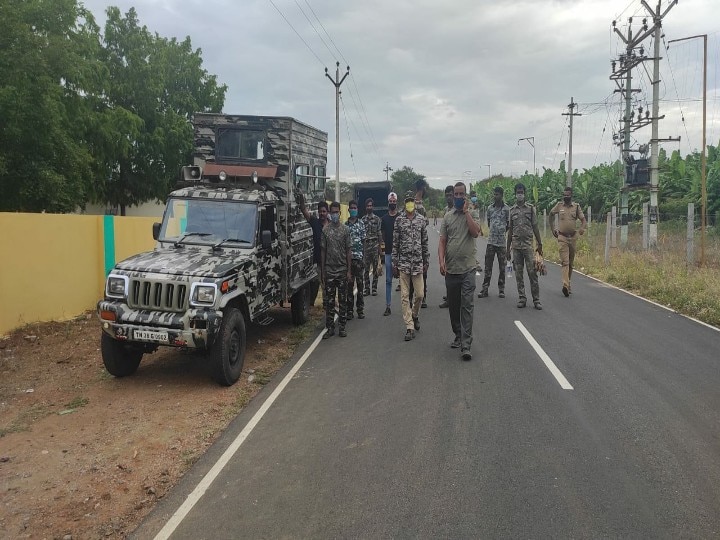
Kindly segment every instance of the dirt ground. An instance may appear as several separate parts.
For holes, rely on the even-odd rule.
[[[272,314],[276,321],[267,327],[248,327],[248,347],[242,379],[228,389],[213,382],[202,354],[165,348],[144,357],[137,374],[119,380],[104,371],[99,349],[100,325],[94,313],[88,313],[71,322],[29,325],[0,340],[0,538],[72,539],[125,538],[219,435],[235,415],[291,356],[296,348],[317,330],[321,312],[316,306],[311,311],[311,320],[302,327],[293,327],[289,308],[276,308]]]

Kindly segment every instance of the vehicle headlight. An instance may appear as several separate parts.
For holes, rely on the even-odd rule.
[[[214,303],[217,291],[217,286],[214,284],[206,284],[196,283],[192,285],[191,300],[191,304],[207,306]]]
[[[106,283],[106,289],[105,293],[107,297],[118,298],[124,298],[127,296],[128,284],[128,277],[126,276],[109,274]]]

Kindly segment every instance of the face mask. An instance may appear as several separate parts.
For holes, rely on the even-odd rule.
[[[356,209],[350,209],[349,212],[350,217],[354,218],[357,217],[358,214],[358,210]]]
[[[388,205],[390,210],[395,210],[397,208],[397,204],[395,203],[389,203]]]
[[[477,197],[471,197],[471,201],[474,203],[477,203],[477,199],[478,201]]]
[[[405,204],[405,208],[408,213],[411,213],[415,211],[415,203],[413,202],[406,202]]]
[[[465,199],[464,197],[456,198],[458,197],[454,198],[454,207],[459,210],[463,208],[465,203]]]
[[[563,199],[564,203],[569,204],[571,201],[571,197],[563,197]]]
[[[336,224],[340,221],[339,220],[340,217],[338,213],[333,213],[329,214],[329,216],[330,221],[334,224]]]
[[[523,194],[518,194],[517,193],[516,198],[517,203],[521,204],[524,203],[525,199],[525,195]]]

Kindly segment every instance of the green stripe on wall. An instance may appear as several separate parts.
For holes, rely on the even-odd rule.
[[[115,265],[115,244],[114,221],[114,216],[110,215],[105,215],[103,225],[104,255],[105,276],[107,276]]]

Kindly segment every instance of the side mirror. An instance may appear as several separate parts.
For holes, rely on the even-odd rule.
[[[261,233],[261,245],[263,250],[267,250],[270,249],[272,240],[272,234],[270,230],[263,230]]]
[[[152,231],[153,239],[157,241],[159,237],[161,227],[161,223],[153,223],[152,227]]]

